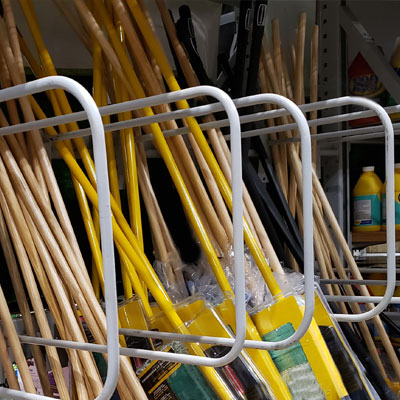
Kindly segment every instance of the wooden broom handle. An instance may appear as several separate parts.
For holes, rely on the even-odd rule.
[[[312,103],[318,101],[318,47],[319,33],[319,29],[318,25],[315,25],[312,30],[311,49],[311,61],[310,84],[310,102]],[[312,156],[313,166],[316,171],[317,159],[317,143],[314,139],[312,142]],[[313,120],[317,118],[317,111],[311,111],[310,116],[310,120]],[[317,134],[317,126],[312,126],[310,129],[311,134]]]
[[[22,316],[26,333],[31,336],[36,336],[35,330],[32,317],[26,296],[22,280],[18,270],[18,266],[14,251],[1,208],[0,209],[0,239],[7,266],[17,301],[19,310]],[[50,384],[45,361],[43,355],[39,346],[32,345],[31,348],[43,391],[46,396],[52,396],[52,392],[50,388]],[[0,190],[0,196],[3,196],[2,192]],[[57,368],[54,365],[54,370]]]
[[[5,338],[4,337],[3,332],[0,328],[0,361],[2,365],[8,384],[11,389],[20,391],[21,389],[17,380],[15,372],[13,368],[12,363]]]

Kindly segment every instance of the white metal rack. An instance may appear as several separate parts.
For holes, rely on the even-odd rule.
[[[115,390],[119,368],[119,355],[180,362],[198,365],[215,366],[223,365],[236,358],[243,347],[269,350],[287,347],[297,341],[305,334],[312,319],[314,308],[314,284],[311,143],[308,125],[332,123],[330,119],[321,119],[307,122],[303,112],[349,104],[358,104],[373,110],[381,119],[386,141],[387,213],[388,217],[387,236],[389,250],[394,252],[388,259],[388,284],[386,292],[379,304],[373,311],[355,316],[337,315],[338,319],[356,321],[371,318],[383,310],[391,300],[395,285],[394,223],[393,128],[387,113],[372,101],[347,97],[298,107],[288,99],[274,94],[264,94],[238,99],[233,101],[223,92],[217,88],[204,86],[103,107],[98,109],[88,92],[73,80],[63,77],[49,77],[0,91],[0,102],[50,89],[61,88],[73,94],[81,104],[84,111],[8,127],[0,128],[0,136],[82,120],[89,120],[90,128],[64,134],[49,140],[61,140],[92,134],[98,187],[102,247],[105,273],[108,278],[105,283],[105,291],[107,326],[107,346],[94,344],[20,336],[21,342],[109,353],[109,365],[105,387],[98,399],[108,399]],[[229,126],[231,134],[232,164],[232,189],[233,205],[235,290],[236,322],[237,329],[235,339],[136,330],[118,329],[113,245],[104,131],[114,131],[130,126],[140,126],[172,119],[179,119],[189,116],[199,116],[222,110],[226,112],[228,119],[200,125],[203,129],[214,127]],[[274,118],[290,113],[296,123],[294,126],[276,127],[274,131],[282,131],[295,128],[300,132],[303,175],[304,253],[305,307],[303,320],[298,330],[290,337],[280,342],[262,342],[245,340],[245,314],[243,257],[242,192],[240,123]],[[119,347],[118,333],[123,334],[222,345],[232,347],[229,353],[219,359]],[[216,98],[219,103],[140,118],[103,126],[101,116],[163,104],[205,95]],[[237,108],[270,102],[283,109],[243,116],[239,119]],[[20,399],[41,399],[45,397],[0,388],[0,395]],[[246,136],[272,133],[271,128],[242,133]],[[167,135],[187,133],[186,127],[164,133]],[[352,113],[358,115],[336,116],[337,121],[343,118],[360,118],[360,113]],[[142,140],[152,140],[150,135]]]

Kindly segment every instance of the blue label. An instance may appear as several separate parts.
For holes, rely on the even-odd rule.
[[[354,226],[381,226],[381,202],[379,196],[376,194],[372,195],[354,196]]]

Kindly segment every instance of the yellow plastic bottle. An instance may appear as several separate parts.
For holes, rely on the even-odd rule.
[[[381,198],[382,182],[379,177],[375,174],[373,166],[363,167],[363,171],[353,191],[353,231],[359,232],[366,231],[379,231],[381,228]]]
[[[400,231],[400,163],[396,163],[394,167],[395,167],[395,173],[394,177],[395,183],[395,224],[396,230]],[[386,230],[386,181],[382,187],[382,192],[381,190],[382,198],[382,230]]]

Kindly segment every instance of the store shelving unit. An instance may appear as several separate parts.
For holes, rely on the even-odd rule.
[[[316,22],[320,28],[319,94],[322,100],[348,95],[348,83],[347,69],[359,50],[397,104],[400,104],[400,79],[389,62],[390,55],[393,51],[396,38],[399,34],[395,22],[396,16],[400,10],[400,3],[391,1],[380,1],[360,2],[356,0],[316,0]],[[350,216],[351,194],[349,160],[349,154],[352,143],[367,143],[378,137],[383,138],[380,134],[374,136],[373,131],[380,128],[369,127],[370,133],[365,130],[365,136],[354,137],[351,131],[339,141],[324,141],[320,143],[319,152],[324,165],[324,171],[323,180],[326,191],[339,222],[345,232],[349,245],[361,246],[357,235],[352,237]],[[339,131],[346,130],[346,125],[339,120],[337,126],[329,128]],[[329,115],[329,110],[321,112],[322,117]],[[376,238],[372,238],[371,245],[376,243]],[[320,132],[326,132],[326,128],[322,127]],[[342,109],[339,113],[347,112]],[[395,112],[388,109],[388,113]]]
[[[378,244],[385,243],[387,239],[386,231],[378,231],[376,232],[352,232],[352,243],[357,246],[366,245]],[[400,233],[398,230],[396,233],[396,242],[400,241]]]
[[[360,114],[339,115],[307,122],[303,113],[312,109],[336,108],[346,104],[358,104],[373,110],[382,118],[381,134],[387,138],[387,162],[388,263],[387,270],[389,283],[384,297],[377,299],[344,299],[344,301],[370,301],[379,303],[373,311],[358,315],[336,315],[337,320],[360,321],[378,314],[391,302],[395,284],[394,219],[389,216],[394,215],[393,198],[393,130],[389,118],[384,110],[369,100],[348,97],[304,105],[299,108],[287,99],[273,94],[264,94],[232,100],[220,90],[212,87],[198,87],[138,100],[97,108],[88,92],[71,79],[63,77],[49,77],[0,91],[0,101],[55,88],[62,88],[72,93],[83,106],[84,111],[38,121],[0,128],[0,136],[81,120],[89,120],[90,128],[66,134],[51,140],[61,140],[92,134],[97,176],[100,214],[102,223],[101,234],[106,281],[106,306],[108,338],[107,346],[22,336],[20,341],[27,343],[80,349],[99,352],[107,352],[109,356],[109,372],[104,389],[98,399],[108,399],[114,391],[118,376],[119,354],[124,355],[210,366],[224,365],[234,359],[244,346],[268,350],[287,347],[296,342],[304,335],[312,319],[314,308],[314,277],[311,158],[311,143],[308,125],[319,125],[335,123],[344,119],[358,118]],[[233,220],[234,226],[236,318],[237,324],[236,339],[229,339],[204,336],[182,335],[164,332],[124,330],[122,334],[217,344],[232,347],[231,351],[224,357],[218,359],[118,347],[118,329],[113,246],[104,136],[104,129],[101,120],[101,116],[204,95],[215,97],[219,102],[208,105],[111,124],[105,127],[106,131],[114,131],[125,127],[140,126],[172,119],[179,119],[189,116],[199,116],[225,109],[228,118],[200,125],[204,128],[230,126],[232,149],[232,162]],[[286,114],[291,114],[300,133],[303,170],[303,183],[305,308],[303,320],[298,330],[290,337],[280,342],[257,342],[245,340],[245,319],[242,218],[240,123],[275,118]],[[239,120],[237,108],[270,102],[276,105],[281,109],[242,116]],[[0,388],[0,395],[10,398],[37,399],[37,396]],[[241,133],[245,137],[287,130],[294,127],[280,126],[273,129],[267,128]],[[315,140],[327,140],[338,136],[338,131],[315,136]],[[186,127],[175,131],[163,132],[167,135],[188,133]],[[150,136],[143,140],[151,140]]]

